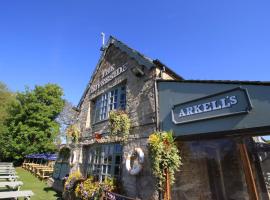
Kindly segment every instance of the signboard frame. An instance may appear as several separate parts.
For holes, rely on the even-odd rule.
[[[200,121],[207,120],[211,119],[224,117],[236,115],[245,114],[249,113],[253,107],[251,102],[250,97],[246,88],[243,88],[240,86],[238,87],[220,92],[209,95],[199,98],[188,101],[178,104],[172,106],[171,110],[171,114],[172,122],[177,125],[179,124],[183,124]],[[200,101],[206,99],[214,97],[225,94],[231,92],[236,91],[238,90],[244,92],[245,97],[247,105],[247,106],[246,110],[239,111],[230,113],[221,114],[217,114],[211,115],[207,117],[203,117],[195,119],[188,120],[180,122],[178,122],[175,118],[174,109],[175,109],[180,106],[191,103]]]

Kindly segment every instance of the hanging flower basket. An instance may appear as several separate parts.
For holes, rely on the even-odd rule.
[[[67,129],[66,132],[68,136],[72,139],[72,142],[77,143],[80,136],[80,130],[78,125],[76,124],[72,124],[74,125],[70,125]]]
[[[173,134],[171,131],[169,132],[156,132],[150,135],[148,140],[149,144],[149,148],[152,167],[154,176],[157,178],[158,182],[158,187],[160,190],[164,190],[166,178],[165,177],[165,172],[168,172],[169,176],[170,184],[173,184],[175,179],[174,176],[175,172],[179,170],[179,169],[182,164],[180,154],[178,149],[174,141]]]
[[[127,113],[121,110],[117,110],[115,111],[111,111],[109,114],[109,120],[110,126],[109,124],[110,130],[110,135],[113,136],[119,136],[123,137],[124,141],[127,140],[129,133],[131,125],[131,121]]]

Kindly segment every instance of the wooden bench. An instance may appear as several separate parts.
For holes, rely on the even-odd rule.
[[[29,200],[31,196],[35,195],[34,194],[33,192],[29,190],[24,190],[26,191],[12,191],[4,192],[0,192],[0,199],[15,198],[24,197],[24,199]]]
[[[1,188],[6,187],[14,189],[18,189],[19,191],[20,187],[21,185],[22,187],[23,183],[22,181],[14,181],[12,182],[0,182],[0,186]]]

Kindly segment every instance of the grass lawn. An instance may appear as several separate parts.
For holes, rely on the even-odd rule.
[[[20,176],[19,180],[23,182],[23,187],[22,185],[21,190],[32,190],[34,194],[35,195],[31,197],[31,200],[57,200],[61,199],[61,195],[56,193],[52,188],[48,187],[45,181],[42,181],[37,178],[32,174],[29,172],[25,170],[20,167],[19,167],[15,169],[17,171],[19,178]]]

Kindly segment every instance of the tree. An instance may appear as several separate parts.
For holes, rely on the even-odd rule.
[[[17,102],[12,105],[10,112],[11,117],[7,121],[8,131],[9,131],[5,138],[7,142],[5,149],[5,158],[20,161],[24,158],[25,155],[32,153],[50,152],[55,151],[56,145],[55,147],[54,141],[59,131],[59,124],[55,120],[56,118],[63,108],[64,104],[64,100],[62,99],[63,93],[62,89],[57,84],[47,84],[44,86],[36,86],[32,91],[27,87],[25,92],[18,93],[16,97]]]
[[[9,108],[15,101],[15,94],[10,91],[4,83],[0,82],[0,162],[4,156],[5,153],[4,152],[5,148],[4,148],[7,144],[6,140],[6,136],[8,136],[8,128],[6,124],[7,117],[8,119],[9,117],[9,111],[8,113]]]
[[[15,98],[15,94],[12,93],[7,87],[4,83],[0,82],[0,124],[5,123],[3,122],[7,119],[8,115],[9,117],[8,108],[13,101],[14,103]]]
[[[58,137],[59,142],[67,142],[68,138],[66,132],[67,128],[74,124],[76,124],[78,120],[78,113],[77,108],[74,107],[70,102],[66,101],[65,100],[65,104],[63,109],[59,114],[56,119],[56,120],[60,125],[60,130],[59,139]]]

